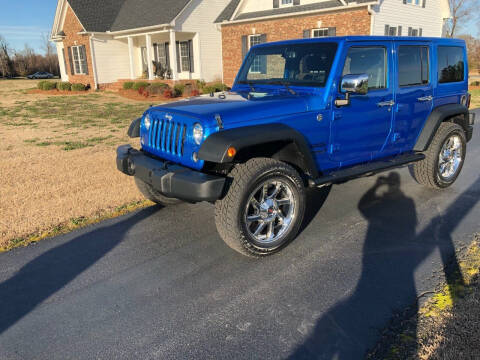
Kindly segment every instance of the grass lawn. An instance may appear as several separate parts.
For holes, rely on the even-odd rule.
[[[480,108],[480,89],[476,89],[468,91],[472,94],[471,105],[470,109]]]
[[[115,150],[118,145],[128,143],[137,144],[125,135],[132,120],[140,116],[149,104],[124,99],[113,93],[88,93],[78,96],[55,96],[39,94],[29,94],[27,90],[36,86],[37,81],[21,80],[2,80],[0,86],[0,184],[0,250],[22,242],[31,235],[55,231],[69,224],[77,224],[86,219],[103,215],[125,205],[140,202],[143,198],[136,189],[131,179],[119,173],[115,165]]]

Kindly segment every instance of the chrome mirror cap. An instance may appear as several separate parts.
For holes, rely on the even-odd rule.
[[[341,83],[341,93],[350,93],[364,95],[368,93],[368,80],[369,78],[367,74],[350,74],[343,76]]]

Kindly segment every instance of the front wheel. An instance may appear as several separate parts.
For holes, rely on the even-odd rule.
[[[219,233],[228,246],[245,255],[252,256],[263,256],[272,254],[278,251],[295,238],[301,226],[305,211],[305,190],[303,180],[295,169],[287,164],[276,160],[264,158],[254,158],[243,164],[237,165],[232,171],[230,175],[233,179],[227,194],[223,199],[216,202],[215,217],[217,228]]]
[[[425,159],[410,166],[411,173],[417,182],[426,186],[437,189],[442,189],[448,187],[454,183],[461,171],[465,159],[466,151],[466,138],[465,133],[462,127],[454,123],[446,122],[441,124],[430,145],[425,154]]]

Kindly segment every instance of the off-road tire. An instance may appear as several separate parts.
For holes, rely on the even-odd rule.
[[[152,188],[152,186],[139,179],[135,177],[135,182],[140,192],[148,199],[160,205],[165,206],[170,206],[182,203],[182,201],[178,199],[174,198],[167,197],[161,193]]]
[[[231,182],[227,193],[223,199],[217,201],[215,205],[215,221],[218,232],[228,246],[244,255],[252,257],[263,257],[279,251],[295,238],[299,231],[305,214],[306,198],[305,185],[299,173],[291,166],[283,162],[267,158],[253,158],[245,163],[235,166],[229,175]],[[295,206],[296,215],[289,228],[277,243],[267,247],[259,246],[248,233],[244,219],[246,207],[250,197],[257,187],[268,180],[279,180],[288,184],[296,201]]]
[[[418,183],[434,189],[443,189],[448,187],[453,184],[461,172],[465,160],[466,150],[466,137],[463,128],[457,124],[449,122],[443,122],[440,126],[435,135],[425,154],[425,159],[415,163],[410,166],[410,172],[413,177]],[[460,137],[462,145],[462,160],[454,176],[447,181],[440,176],[438,164],[439,162],[439,155],[445,142],[454,134]]]

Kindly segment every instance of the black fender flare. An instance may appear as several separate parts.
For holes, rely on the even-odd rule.
[[[302,157],[303,166],[310,176],[314,178],[318,177],[318,170],[309,146],[304,136],[296,130],[284,124],[278,123],[270,123],[268,124],[249,126],[225,130],[210,135],[201,146],[198,155],[199,159],[214,163],[224,164],[233,162],[234,158],[229,157],[227,153],[230,147],[235,148],[238,152],[249,147],[281,141],[288,143],[293,143],[298,149]]]
[[[130,138],[136,138],[140,137],[140,127],[142,118],[138,118],[132,122],[129,128],[127,133]]]
[[[442,122],[450,118],[457,116],[463,116],[463,119],[460,124],[467,132],[469,111],[465,105],[459,104],[448,104],[435,107],[427,119],[414,147],[414,151],[418,151],[421,152],[426,151]]]

